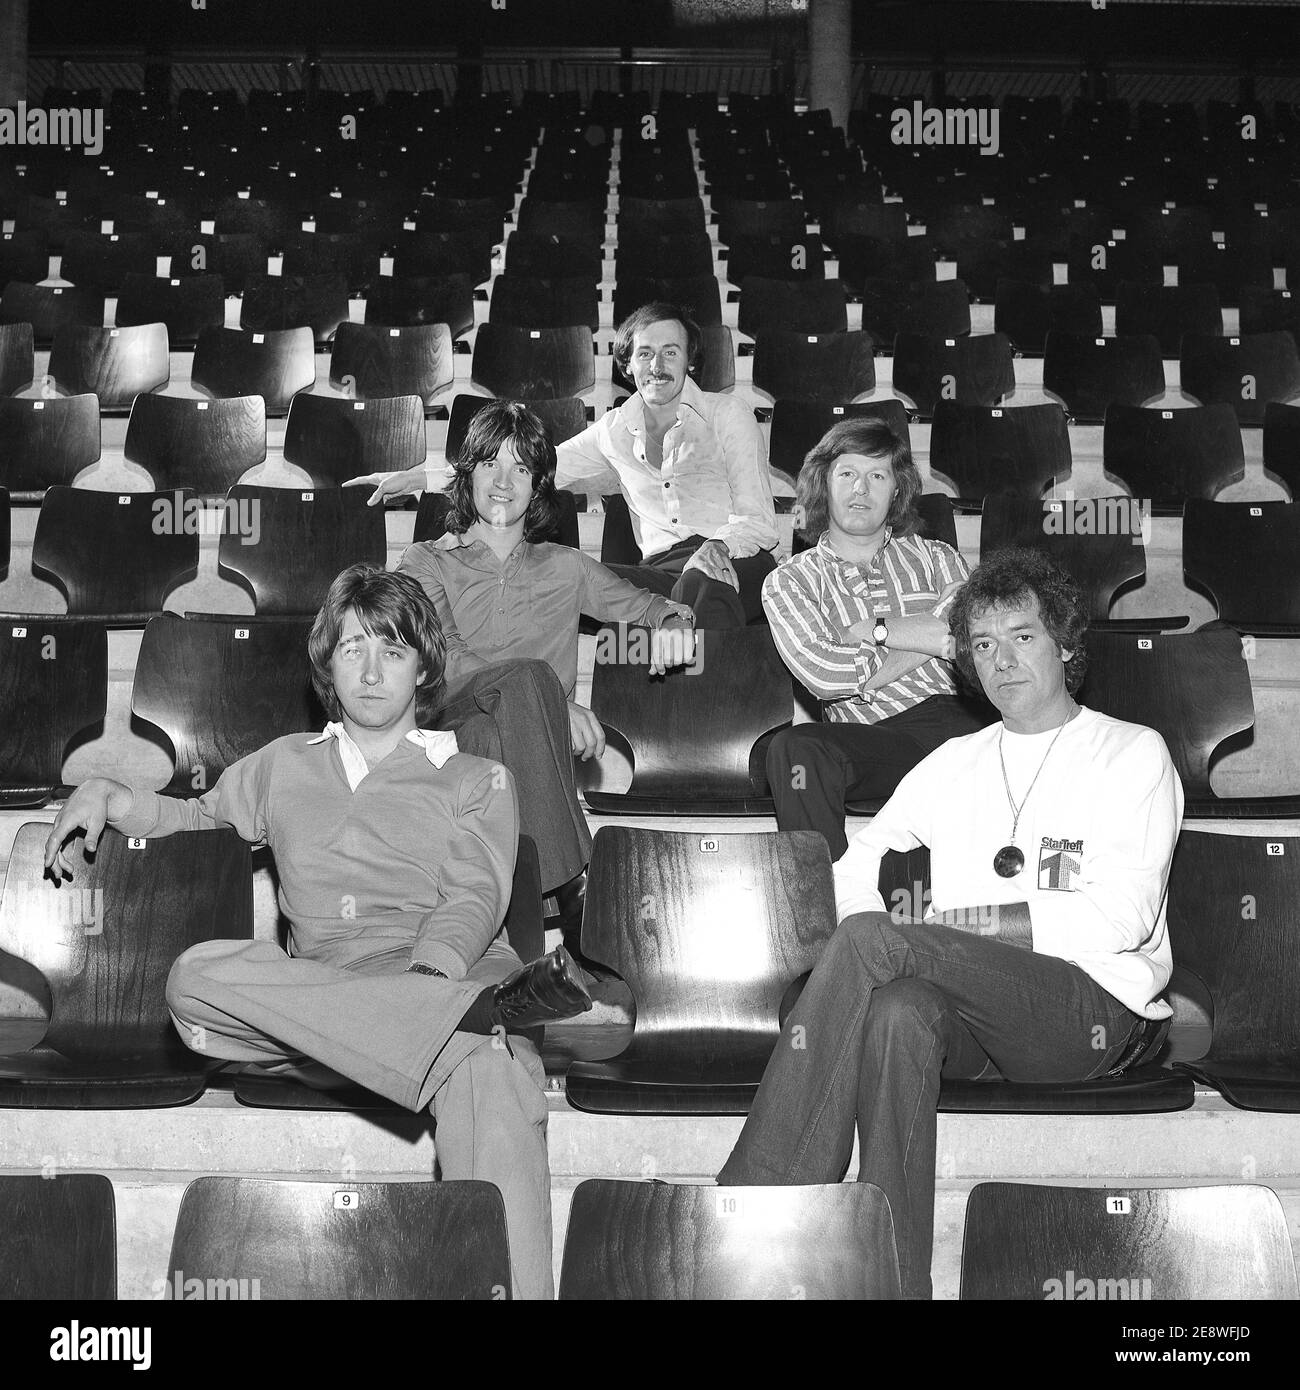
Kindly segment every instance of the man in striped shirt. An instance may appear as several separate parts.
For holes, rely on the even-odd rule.
[[[904,774],[947,739],[983,728],[990,716],[958,695],[952,671],[953,646],[945,615],[968,571],[965,561],[951,546],[919,536],[915,502],[923,486],[908,446],[882,420],[861,416],[837,423],[808,454],[797,485],[804,534],[818,538],[816,546],[789,559],[767,577],[761,594],[776,645],[793,673],[823,704],[823,723],[799,724],[777,735],[769,749],[766,768],[780,829],[821,830],[837,860],[847,848],[844,824],[846,800],[888,798]]]

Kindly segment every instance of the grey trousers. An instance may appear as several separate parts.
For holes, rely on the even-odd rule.
[[[320,1079],[323,1069],[366,1087],[415,1112],[429,1106],[436,1121],[435,1140],[439,1173],[445,1179],[476,1179],[496,1183],[504,1199],[516,1299],[554,1299],[545,1069],[530,1042],[459,1032],[455,1027],[478,992],[520,967],[517,955],[499,939],[461,982],[404,972],[406,962],[389,953],[339,966],[288,954],[272,942],[215,940],[190,947],[175,961],[166,987],[167,1002],[180,1036],[194,1051],[232,1061],[260,1064],[277,1073]]]

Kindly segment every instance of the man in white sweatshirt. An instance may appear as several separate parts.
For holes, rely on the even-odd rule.
[[[1080,707],[1073,698],[1085,670],[1086,606],[1074,581],[1038,552],[1001,551],[974,571],[949,615],[958,666],[999,710],[1002,721],[941,745],[903,778],[893,796],[834,866],[839,926],[784,1027],[743,1131],[718,1180],[721,1184],[804,1184],[840,1181],[847,1169],[856,1127],[860,1140],[860,1178],[884,1189],[893,1214],[905,1298],[929,1298],[938,1096],[942,1077],[1059,1083],[1121,1073],[1159,1050],[1172,1010],[1161,996],[1173,968],[1166,930],[1166,889],[1183,807],[1183,792],[1163,739],[1154,731]],[[878,887],[882,855],[925,845],[931,850],[931,906],[922,923],[890,917]]]

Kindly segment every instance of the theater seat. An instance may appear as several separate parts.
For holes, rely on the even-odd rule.
[[[91,392],[75,396],[40,398],[0,398],[0,483],[10,490],[14,503],[40,503],[48,486],[71,483],[80,472],[96,463],[101,455],[101,424],[97,398]],[[140,400],[159,400],[163,398],[145,394]]]
[[[1103,435],[1103,465],[1106,475],[1122,483],[1136,497],[1146,500],[1157,515],[1179,515],[1187,498],[1210,499],[1246,475],[1242,433],[1231,407],[1224,404],[1173,410],[1144,408],[1115,402],[1106,408]]]
[[[118,1298],[115,1198],[111,1180],[102,1174],[60,1173],[52,1175],[0,1175],[0,1300],[112,1301]]]
[[[1296,1299],[1297,1281],[1286,1218],[1277,1195],[1268,1188],[1246,1183],[1188,1188],[1069,1188],[1036,1184],[980,1183],[970,1191],[963,1242],[960,1297],[964,1300],[1096,1301]]]
[[[50,286],[11,281],[5,285],[0,301],[0,324],[26,323],[32,327],[36,349],[49,349],[57,329],[69,325],[97,326],[104,323],[104,297],[92,290],[68,286]]]
[[[771,327],[815,334],[847,331],[847,312],[844,288],[837,280],[787,280],[748,275],[741,289],[738,316],[739,332],[756,337]]]
[[[1189,498],[1184,505],[1182,543],[1184,576],[1189,587],[1205,593],[1215,605],[1217,618],[1241,632],[1262,636],[1300,636],[1300,510],[1292,503],[1221,503]]]
[[[583,792],[588,809],[598,814],[675,815],[773,815],[764,769],[765,753],[758,745],[763,736],[790,723],[793,697],[791,679],[766,625],[700,631],[693,664],[652,678],[648,673],[649,629],[626,625],[606,626],[599,629],[590,706],[611,740],[628,751],[634,767],[630,788],[619,793],[588,788]]]
[[[691,1301],[789,1299],[794,1289],[800,1299],[889,1300],[901,1297],[894,1232],[888,1200],[879,1188],[869,1183],[728,1187],[591,1179],[577,1185],[570,1210],[558,1298],[562,1300]]]
[[[1293,502],[1300,497],[1300,407],[1271,402],[1266,406],[1263,430],[1263,462],[1266,475],[1283,484],[1287,489]]]
[[[261,395],[268,417],[285,414],[296,391],[309,390],[315,382],[315,354],[311,330],[305,327],[278,332],[258,333],[242,329],[210,328],[201,332],[194,353],[191,376],[194,385],[215,397]]]
[[[1052,403],[1015,407],[984,406],[939,399],[934,407],[930,441],[930,467],[951,482],[959,498],[969,503],[992,497],[1039,498],[1050,487],[1062,485],[1072,472],[1072,457],[1067,418],[1059,406]]]
[[[971,330],[970,297],[966,286],[960,279],[943,280],[901,281],[892,277],[884,278],[873,277],[865,280],[861,288],[862,328],[870,333],[878,350],[890,351],[898,334],[905,333],[956,337],[969,335]]]
[[[70,325],[56,329],[47,370],[62,394],[94,393],[98,398],[101,415],[128,413],[136,395],[165,388],[170,378],[169,340],[165,324],[155,323],[135,327],[103,328]]]
[[[112,626],[138,626],[162,609],[170,591],[196,577],[199,563],[198,499],[188,491],[114,493],[56,485],[46,491],[36,523],[31,560],[33,576],[51,581],[65,597],[69,615],[95,616]]]
[[[1300,975],[1295,914],[1300,838],[1268,832],[1255,835],[1200,834],[1184,831],[1175,854],[1169,889],[1169,941],[1176,961],[1200,980],[1210,995],[1213,1029],[1209,1052],[1180,1066],[1242,1109],[1300,1114],[1300,1039],[1295,1002]]]
[[[1040,356],[1044,353],[1046,335],[1053,330],[1094,338],[1102,336],[1103,326],[1101,303],[1096,290],[1090,285],[1042,285],[1000,278],[996,284],[994,319],[995,330],[1006,334],[1018,354]]]
[[[997,333],[948,338],[900,332],[894,340],[891,385],[896,392],[911,401],[919,418],[932,418],[939,404],[947,401],[970,406],[993,406],[1016,389],[1011,344],[1005,336]]]
[[[556,328],[524,328],[490,323],[481,325],[476,335],[471,370],[473,383],[497,398],[529,400],[583,395],[595,386],[595,361],[591,330],[584,326]]]
[[[510,1259],[503,1199],[494,1184],[479,1181],[421,1182],[291,1181],[244,1177],[211,1176],[195,1179],[187,1186],[178,1216],[169,1259],[167,1296],[180,1299],[271,1300],[499,1300],[511,1297]]]
[[[156,839],[132,840],[109,828],[103,832],[92,864],[84,855],[84,839],[65,847],[74,877],[58,886],[45,876],[44,853],[49,823],[28,823],[17,831],[0,906],[0,980],[25,999],[24,1014],[34,1025],[50,1020],[36,1046],[0,1057],[0,1108],[131,1109],[185,1104],[197,1098],[219,1061],[185,1047],[172,1022],[163,991],[173,961],[192,944],[215,939],[252,938],[252,886],[250,848],[231,829],[187,831]]]
[[[443,276],[377,277],[371,283],[365,304],[365,323],[388,327],[408,327],[446,323],[454,339],[469,334],[475,323],[474,286],[470,275],[462,273]]]
[[[428,408],[434,396],[447,389],[454,379],[453,345],[449,326],[443,323],[404,328],[342,322],[334,338],[330,361],[330,384],[350,399],[418,395]]]
[[[0,618],[0,807],[33,807],[65,794],[62,773],[63,762],[75,743],[84,742],[102,729],[106,714],[108,683],[107,637],[103,624],[76,619],[33,615]]]
[[[136,398],[127,427],[124,458],[148,470],[157,489],[188,488],[205,495],[223,494],[246,472],[265,462],[267,434],[264,398],[255,395],[201,400],[144,393]]]
[[[753,387],[773,398],[787,397],[832,402],[852,401],[876,387],[871,333],[859,331],[816,335],[802,334],[786,330],[771,329],[764,332],[755,349],[752,371]]]
[[[568,1104],[582,1111],[617,1114],[735,1115],[747,1113],[779,1032],[780,1003],[797,979],[811,970],[836,924],[831,865],[824,837],[811,831],[720,835],[601,826],[594,838],[581,936],[582,955],[616,970],[636,998],[636,1026],[626,1050],[610,1060],[573,1062],[565,1082]]]
[[[884,420],[897,437],[911,445],[907,407],[897,399],[858,403],[838,404],[816,401],[781,398],[773,406],[769,442],[769,464],[796,482],[807,454],[831,428],[847,419],[875,418]]]
[[[1195,334],[1184,335],[1180,358],[1180,383],[1182,391],[1204,405],[1222,402],[1232,406],[1241,425],[1263,425],[1267,403],[1291,401],[1300,395],[1300,356],[1293,334],[1284,331],[1222,338]]]
[[[225,316],[225,292],[221,276],[214,274],[169,278],[139,274],[127,274],[117,300],[115,322],[119,327],[162,322],[166,329],[171,350],[192,349],[204,327],[223,327]]]
[[[1123,337],[1095,337],[1052,330],[1046,334],[1043,364],[1043,389],[1060,398],[1072,419],[1083,424],[1102,421],[1111,402],[1137,407],[1164,394],[1165,376],[1159,341],[1154,336]]]
[[[28,323],[0,323],[0,397],[7,397],[29,386],[35,378],[34,338],[32,325]]]
[[[307,471],[315,487],[327,488],[372,471],[402,471],[424,462],[427,452],[424,401],[417,395],[352,400],[304,393],[294,398],[289,411],[283,446],[285,461]]]
[[[540,417],[548,430],[553,443],[557,445],[579,433],[587,426],[586,408],[581,400],[575,397],[565,397],[554,400],[533,400],[525,403],[531,411]],[[480,410],[491,403],[488,398],[458,392],[452,402],[444,450],[448,463],[457,462],[470,423]]]

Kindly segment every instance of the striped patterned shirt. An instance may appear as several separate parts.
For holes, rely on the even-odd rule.
[[[845,640],[844,633],[853,623],[872,618],[930,613],[947,584],[966,580],[970,570],[960,554],[946,544],[916,536],[895,536],[887,530],[886,539],[865,573],[858,564],[840,558],[824,534],[816,547],[789,558],[766,577],[761,596],[779,652],[796,677],[822,702],[825,722],[873,724],[913,707],[932,696],[957,692],[951,663],[933,657],[898,679],[872,691],[866,687],[886,659],[872,641]]]

